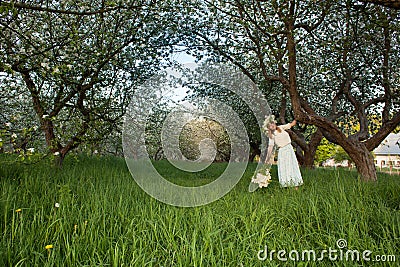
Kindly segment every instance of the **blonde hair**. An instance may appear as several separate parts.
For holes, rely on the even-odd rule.
[[[279,134],[280,133],[282,132],[282,129],[278,126],[276,124],[273,120],[272,122],[268,123],[268,134],[271,139],[273,134],[273,133],[271,129],[269,129],[269,127],[271,124],[275,124],[276,126],[276,132],[277,130]]]
[[[271,124],[275,124],[276,125],[275,117],[272,113],[271,115],[266,116],[264,122],[263,127],[264,131],[268,132],[268,134],[269,138],[273,138],[272,134],[273,134],[272,130],[270,130],[270,126]],[[280,133],[282,132],[282,129],[277,126],[276,126],[276,130]]]

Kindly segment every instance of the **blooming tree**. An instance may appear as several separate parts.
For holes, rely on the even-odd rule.
[[[29,4],[21,2],[1,2],[0,25],[0,72],[9,73],[4,79],[18,81],[24,85],[18,88],[20,94],[27,92],[45,138],[49,152],[58,154],[61,163],[66,154],[83,143],[96,143],[103,139],[118,128],[127,105],[136,85],[151,75],[163,64],[162,59],[168,55],[168,47],[175,42],[173,32],[168,22],[173,14],[169,4],[156,1],[125,1],[121,4],[112,1],[95,3],[83,1],[66,1]],[[2,87],[11,95],[13,89]]]

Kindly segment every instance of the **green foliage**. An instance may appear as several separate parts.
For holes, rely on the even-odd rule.
[[[331,158],[332,158],[335,153],[336,149],[336,146],[328,141],[325,137],[321,141],[321,142],[317,149],[315,157],[315,163],[317,163],[319,165],[323,163],[325,161]]]
[[[163,149],[161,141],[161,134],[163,127],[169,127],[163,124],[168,114],[172,108],[167,105],[168,104],[163,103],[159,103],[159,105],[151,111],[153,112],[149,117],[146,123],[146,148],[148,153],[152,159],[157,160],[163,158]]]
[[[351,162],[351,159],[347,153],[342,147],[338,146],[336,146],[336,149],[334,153],[334,157],[335,162],[339,163],[346,160],[350,162]]]
[[[25,122],[30,127],[39,124],[48,137],[46,141],[47,148],[53,151],[62,149],[71,150],[82,144],[93,146],[101,144],[103,140],[119,132],[122,118],[136,86],[167,63],[171,45],[177,41],[173,29],[175,9],[171,3],[157,2],[124,1],[124,3],[107,2],[95,3],[91,1],[80,0],[49,3],[43,7],[41,2],[19,6],[12,10],[16,13],[0,11],[0,70],[2,74],[0,78],[1,98],[5,103],[1,110],[6,115],[0,119],[0,123],[7,123],[14,112],[28,115]],[[16,109],[18,102],[14,97],[21,97],[26,107]],[[0,7],[8,9],[9,5],[0,3]],[[30,112],[25,112],[27,106]]]
[[[347,136],[366,130],[360,140],[377,131],[399,110],[399,28],[398,11],[386,9],[373,5],[362,5],[357,1],[247,1],[99,1],[80,0],[43,3],[39,1],[25,4],[0,1],[0,101],[6,103],[0,107],[0,124],[11,122],[13,127],[2,137],[4,149],[6,141],[16,150],[33,147],[38,151],[43,149],[45,142],[42,131],[47,131],[47,150],[73,149],[82,145],[81,151],[111,150],[116,154],[121,153],[121,148],[116,146],[121,138],[121,121],[136,86],[166,64],[170,64],[169,59],[170,52],[179,47],[200,59],[205,57],[213,61],[229,61],[242,69],[260,88],[269,100],[274,113],[286,109],[286,117],[292,117],[290,102],[284,103],[288,95],[281,92],[288,85],[289,77],[287,42],[290,5],[294,5],[294,37],[296,44],[296,89],[316,114],[332,119]],[[229,104],[246,124],[252,149],[257,149],[260,143],[260,132],[250,110],[237,97],[214,90],[208,90],[197,94],[215,97]],[[156,158],[160,150],[159,138],[148,139],[150,153]],[[326,151],[320,154],[317,163],[329,155]],[[309,130],[307,126],[302,128],[306,141]],[[32,134],[25,134],[23,129],[36,129]],[[10,139],[13,134],[17,134],[18,140]],[[159,128],[149,130],[157,133]],[[115,145],[115,149],[104,148]]]
[[[267,245],[269,250],[310,250],[337,249],[336,242],[339,238],[347,239],[348,249],[371,250],[373,255],[399,255],[400,239],[400,186],[399,177],[380,174],[377,184],[362,183],[357,180],[357,173],[343,170],[302,170],[304,185],[297,190],[280,188],[277,181],[277,169],[272,169],[272,182],[268,188],[251,193],[247,191],[252,172],[256,165],[251,164],[239,184],[228,194],[216,202],[198,208],[179,208],[166,205],[150,197],[136,185],[128,171],[124,160],[120,158],[90,158],[80,157],[80,162],[66,158],[63,172],[38,163],[35,167],[29,166],[0,164],[0,266],[181,266],[283,266],[277,259],[263,261],[257,260],[257,252]],[[225,164],[214,163],[210,170],[201,176],[180,177],[181,172],[167,166],[165,161],[158,161],[154,165],[172,180],[176,179],[183,185],[200,184],[210,182],[222,171]],[[343,266],[359,266],[370,262],[330,261],[326,258],[320,262],[285,262],[285,266]],[[396,266],[394,262],[386,262],[387,266]],[[46,250],[47,244],[53,247]]]
[[[302,106],[308,114],[316,114],[319,127],[326,129],[325,134],[332,142],[344,145],[343,136],[335,131],[329,132],[321,117],[333,122],[343,134],[361,142],[368,138],[375,138],[368,133],[389,127],[392,131],[393,125],[387,122],[399,112],[400,84],[398,77],[400,63],[399,50],[399,22],[397,10],[384,8],[380,6],[362,4],[358,1],[284,1],[228,1],[197,1],[196,12],[188,15],[188,20],[192,21],[194,30],[188,39],[188,47],[193,46],[196,54],[205,54],[214,60],[228,61],[238,66],[264,89],[275,113],[290,112],[290,106],[287,94],[281,90],[291,88],[291,100],[297,101],[297,94],[301,97]],[[293,37],[295,49],[289,52],[289,44]],[[380,122],[372,121],[372,115],[378,115]],[[293,113],[302,113],[301,108],[297,108]],[[303,134],[308,131],[303,128]]]

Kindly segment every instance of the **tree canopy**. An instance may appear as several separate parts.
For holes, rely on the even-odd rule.
[[[2,99],[8,99],[3,108],[2,129],[15,146],[24,147],[41,130],[44,134],[44,140],[50,153],[60,155],[60,162],[67,153],[83,144],[98,144],[112,134],[117,140],[123,117],[136,86],[170,63],[169,56],[178,46],[199,60],[231,62],[261,89],[281,123],[296,118],[300,124],[290,133],[297,146],[298,155],[306,164],[313,163],[317,148],[323,138],[341,146],[350,157],[365,180],[376,180],[376,173],[370,153],[400,122],[400,45],[398,1],[296,1],[292,0],[250,1],[229,0],[225,1],[194,0],[178,1],[133,0],[121,2],[107,1],[70,0],[58,2],[24,2],[4,1],[0,3],[0,64]],[[226,94],[215,88],[193,88],[192,93],[216,98],[229,103],[245,122],[253,151],[260,150],[260,130],[249,109],[237,96]],[[22,102],[30,103],[30,107],[19,107]],[[15,120],[19,116],[26,116],[26,121]],[[356,126],[349,131],[349,123]],[[18,138],[10,137],[18,132]]]
[[[366,179],[376,179],[375,168],[369,154],[400,122],[399,101],[399,44],[398,33],[399,25],[398,12],[375,5],[361,3],[356,1],[289,1],[201,1],[197,3],[198,9],[196,14],[205,13],[201,18],[191,17],[197,27],[193,27],[189,40],[197,49],[197,54],[206,53],[213,58],[227,60],[238,66],[256,82],[273,83],[278,85],[269,88],[281,90],[282,100],[279,112],[282,122],[287,107],[293,111],[293,116],[302,123],[315,126],[332,142],[341,145],[354,161],[361,175]],[[349,123],[348,119],[349,115],[357,117],[358,131],[352,134],[347,133],[339,126],[340,122]],[[368,120],[369,115],[380,113],[382,123],[376,133],[371,136],[368,130],[372,122]],[[323,136],[317,132],[309,141],[314,151]],[[200,42],[203,50],[198,52]],[[286,101],[288,92],[290,101]],[[297,138],[300,144],[302,138]]]
[[[24,84],[18,88],[28,91],[41,128],[45,134],[45,141],[51,152],[59,154],[62,159],[67,152],[77,147],[82,143],[97,142],[114,131],[118,130],[125,110],[135,86],[160,68],[170,48],[176,41],[172,27],[174,19],[172,8],[169,3],[154,1],[125,1],[123,5],[112,2],[72,1],[63,1],[38,4],[12,3],[2,2],[0,22],[1,32],[0,36],[1,48],[0,70],[7,73],[3,78],[2,88],[11,95],[13,91],[9,89],[8,82],[18,80]]]

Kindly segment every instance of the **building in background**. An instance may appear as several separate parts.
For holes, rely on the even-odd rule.
[[[400,133],[396,134],[392,133],[387,136],[387,138],[373,151],[375,158],[375,165],[379,168],[388,168],[392,167],[396,168],[400,168]]]
[[[384,168],[391,168],[400,169],[400,133],[395,134],[391,132],[386,138],[373,152],[375,160],[374,160],[376,167],[381,169]],[[333,158],[326,160],[322,165],[326,167],[351,167],[353,164],[349,164],[348,160],[344,160],[340,162],[336,162]]]

